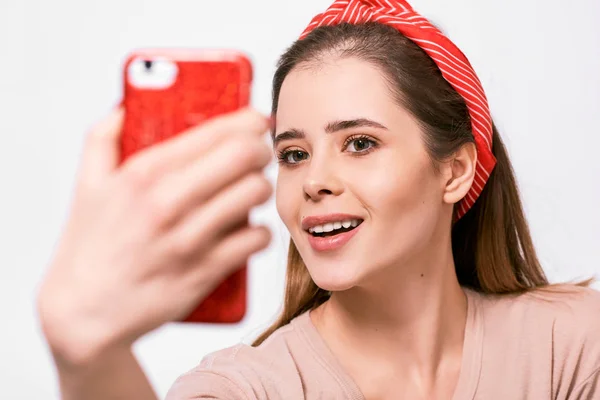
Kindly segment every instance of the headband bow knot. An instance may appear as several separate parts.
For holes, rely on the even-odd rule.
[[[445,79],[465,100],[470,115],[472,128],[478,155],[474,181],[469,193],[458,203],[456,219],[461,218],[473,205],[481,193],[496,163],[492,150],[492,121],[486,96],[480,81],[467,58],[455,44],[425,18],[420,15],[404,0],[337,0],[324,12],[315,16],[299,38],[302,39],[318,26],[335,25],[345,22],[355,24],[370,22],[379,22],[393,27],[424,50],[435,62]]]

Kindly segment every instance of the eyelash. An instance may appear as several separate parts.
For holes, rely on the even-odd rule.
[[[362,135],[353,135],[347,138],[342,146],[345,150],[352,142],[362,140],[370,143],[370,147],[365,150],[361,151],[352,152],[353,155],[359,157],[363,156],[369,153],[376,148],[379,144],[376,140],[369,136],[360,134]],[[290,154],[295,152],[308,153],[298,149],[291,149],[287,148],[277,153],[278,162],[285,165],[290,166],[294,166],[305,160],[303,160],[295,163],[291,163],[287,161]]]

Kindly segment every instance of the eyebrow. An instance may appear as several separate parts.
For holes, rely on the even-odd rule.
[[[329,134],[339,131],[355,128],[366,127],[388,130],[385,126],[375,121],[365,118],[357,118],[357,119],[334,121],[327,124],[324,131]],[[302,139],[306,137],[306,135],[304,131],[297,129],[289,129],[273,137],[273,146],[274,146],[283,141],[297,139]]]

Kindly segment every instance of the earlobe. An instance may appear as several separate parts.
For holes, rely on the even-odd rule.
[[[473,183],[477,160],[477,153],[475,143],[467,143],[461,147],[447,164],[447,172],[446,177],[448,177],[444,191],[444,195],[443,199],[446,204],[456,204],[468,193]]]

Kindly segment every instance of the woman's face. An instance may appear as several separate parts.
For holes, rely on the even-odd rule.
[[[442,215],[444,182],[434,169],[423,142],[422,131],[412,116],[395,102],[380,70],[368,63],[355,59],[331,59],[314,66],[304,65],[294,69],[284,80],[279,99],[274,144],[280,163],[276,189],[277,209],[313,279],[318,286],[326,290],[344,290],[359,285],[387,268],[403,268],[424,253],[432,243]]]

